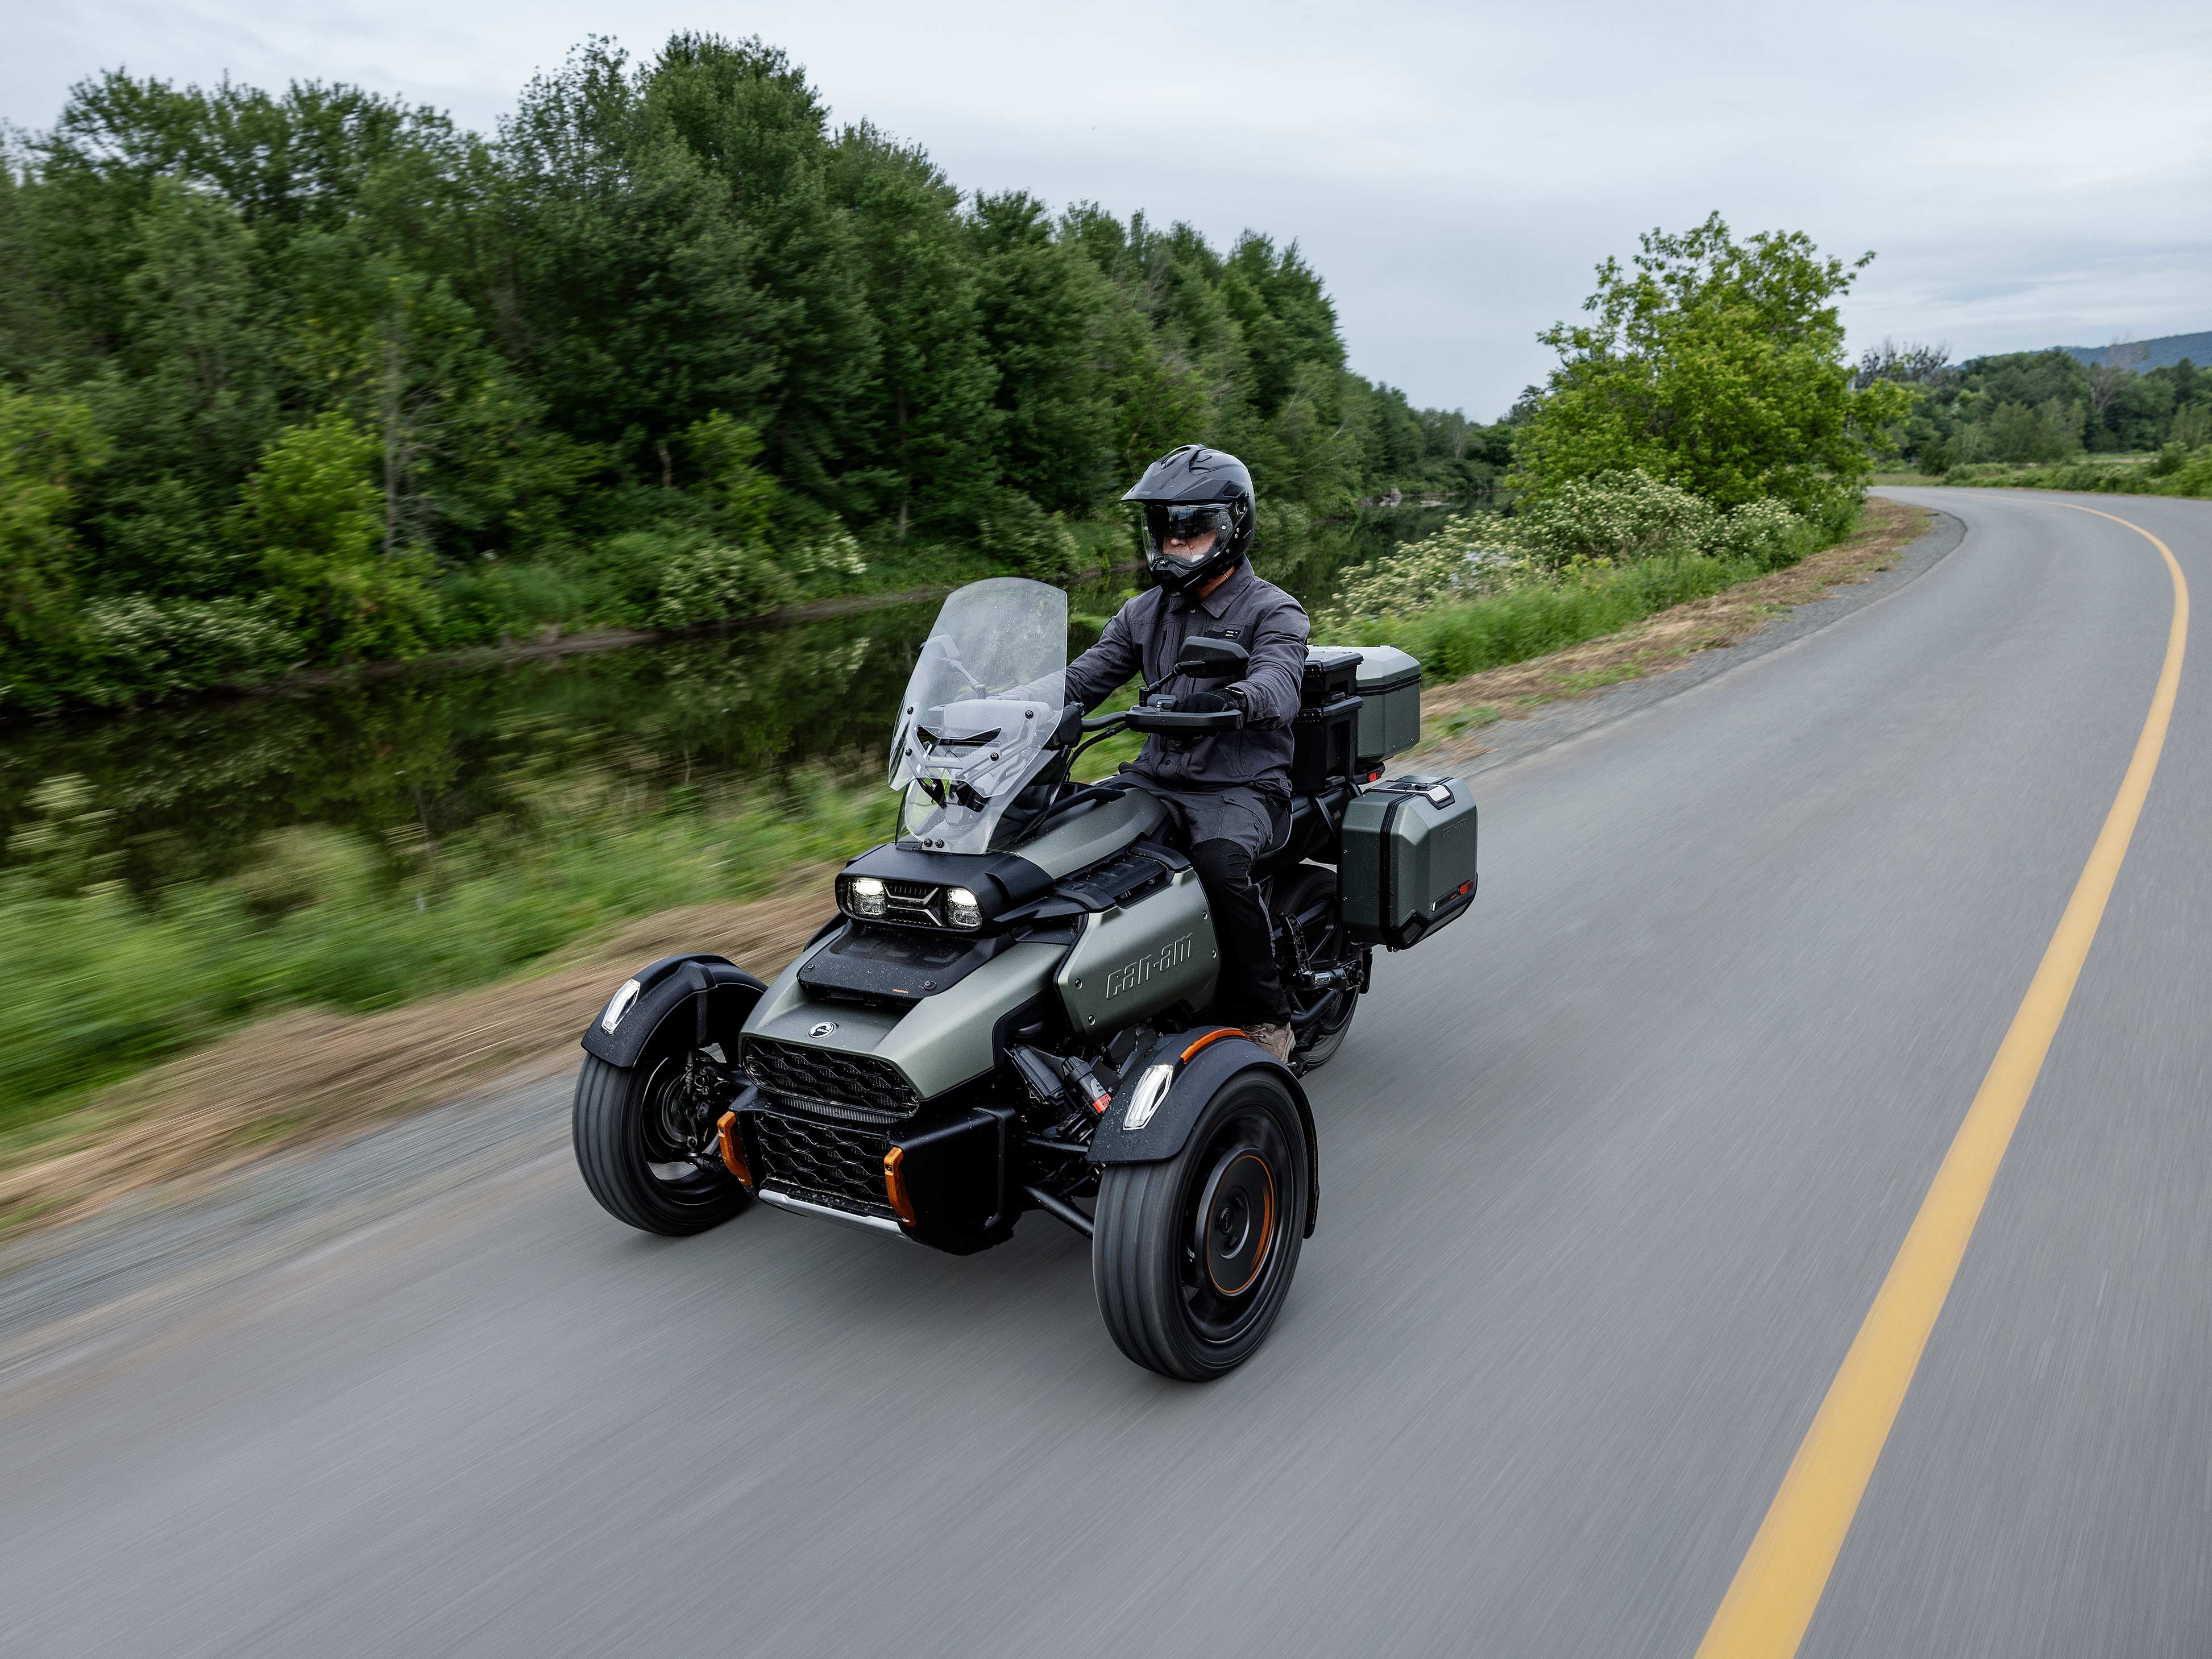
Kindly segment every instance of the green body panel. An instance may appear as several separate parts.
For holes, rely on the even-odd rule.
[[[803,951],[769,987],[744,1026],[744,1035],[878,1058],[896,1066],[924,1100],[981,1076],[993,1068],[993,1030],[1003,1015],[1054,988],[1054,971],[1067,947],[1048,943],[1016,944],[945,991],[901,1012],[811,997],[798,981],[799,970],[828,940]],[[1180,1000],[1201,1006],[1210,998],[1217,968],[1216,944],[1196,876],[1184,870],[1165,889],[1123,908],[1089,916],[1055,988],[1078,1029],[1111,1030]],[[1152,796],[1134,788],[1123,797],[1076,810],[1043,835],[1011,851],[1055,878],[1090,866],[1164,826],[1166,811]],[[812,1030],[823,1024],[835,1028],[818,1037]]]
[[[814,999],[798,983],[797,972],[820,946],[805,951],[769,987],[744,1024],[744,1033],[807,1046],[877,1057],[895,1066],[926,1100],[991,1070],[993,1029],[1000,1017],[1043,992],[1064,947],[1049,943],[1018,944],[970,973],[942,995],[930,997],[902,1013]],[[836,1029],[820,1037],[811,1035],[813,1026],[830,1023]]]
[[[1157,799],[1143,790],[1132,788],[1122,798],[1075,809],[1036,839],[1006,850],[1035,866],[1055,879],[1098,862],[1140,837],[1158,832],[1167,815]]]
[[[1168,885],[1128,904],[1085,917],[1084,933],[1055,975],[1055,984],[1072,1024],[1085,1034],[1104,1034],[1180,1001],[1200,1009],[1211,1001],[1218,969],[1218,945],[1202,887],[1194,870],[1176,872]]]

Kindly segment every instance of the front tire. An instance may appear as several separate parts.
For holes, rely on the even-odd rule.
[[[1277,1075],[1257,1069],[1232,1077],[1202,1110],[1181,1153],[1164,1162],[1109,1165],[1103,1171],[1094,1222],[1093,1283],[1104,1322],[1117,1346],[1131,1361],[1164,1376],[1195,1382],[1213,1380],[1243,1363],[1262,1342],[1285,1301],[1306,1227],[1311,1179],[1303,1122],[1289,1091]]]
[[[576,1158],[586,1185],[606,1212],[635,1228],[665,1236],[688,1236],[716,1226],[744,1209],[750,1199],[744,1188],[717,1164],[700,1162],[702,1107],[684,1091],[684,1054],[680,1047],[655,1042],[632,1068],[618,1067],[587,1054],[578,1073],[571,1126]]]

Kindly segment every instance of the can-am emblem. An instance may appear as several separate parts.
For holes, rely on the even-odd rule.
[[[838,1029],[837,1022],[825,1021],[815,1024],[810,1029],[809,1036],[815,1038],[827,1037]]]

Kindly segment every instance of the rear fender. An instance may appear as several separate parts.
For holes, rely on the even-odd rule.
[[[624,1068],[635,1066],[667,1022],[684,1022],[686,1043],[702,1047],[719,1043],[728,1061],[736,1061],[738,1033],[765,988],[762,981],[719,956],[702,953],[666,957],[642,968],[620,988],[587,1025],[581,1040],[584,1049],[608,1064]]]
[[[1204,1028],[1161,1036],[1149,1050],[1127,1067],[1094,1133],[1088,1158],[1098,1165],[1163,1161],[1181,1153],[1205,1105],[1236,1077],[1247,1072],[1265,1071],[1282,1083],[1296,1104],[1307,1146],[1310,1188],[1305,1237],[1312,1234],[1318,1207],[1317,1135],[1310,1107],[1299,1080],[1291,1070],[1233,1028]],[[1148,1074],[1162,1066],[1170,1069],[1167,1091],[1139,1128],[1127,1127],[1131,1110]]]

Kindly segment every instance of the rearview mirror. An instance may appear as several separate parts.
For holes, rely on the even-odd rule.
[[[1174,670],[1175,673],[1206,680],[1229,680],[1243,678],[1249,667],[1249,658],[1246,648],[1234,641],[1200,635],[1185,641]]]

